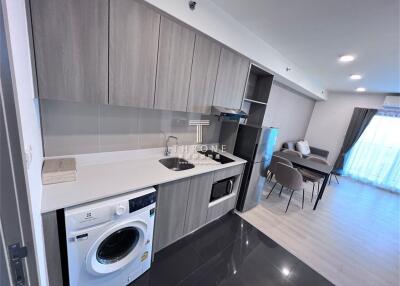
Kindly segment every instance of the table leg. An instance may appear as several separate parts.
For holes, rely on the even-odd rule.
[[[314,205],[313,210],[316,210],[316,208],[320,199],[322,198],[323,194],[329,178],[329,174],[328,174],[324,176],[324,178],[320,191],[319,191]]]

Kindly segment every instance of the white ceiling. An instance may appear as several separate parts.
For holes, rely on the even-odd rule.
[[[400,0],[246,0],[211,0],[253,32],[312,77],[320,81],[327,90],[336,91],[352,91],[359,86],[366,87],[368,92],[400,92]],[[346,64],[340,64],[337,60],[338,56],[349,53],[356,55],[356,61]],[[357,81],[350,81],[349,74],[358,73],[362,75],[364,79]]]

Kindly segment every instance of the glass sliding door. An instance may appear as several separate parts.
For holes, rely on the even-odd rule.
[[[343,174],[364,182],[370,183],[383,188],[398,192],[400,192],[400,119],[399,114],[390,114],[378,113],[372,120],[352,149],[346,154]]]

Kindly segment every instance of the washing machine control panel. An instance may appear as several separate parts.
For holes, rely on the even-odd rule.
[[[129,200],[129,213],[131,213],[143,208],[156,202],[156,192],[154,192],[149,194],[133,199]]]
[[[124,217],[156,202],[156,192],[152,192],[133,198],[119,198],[101,201],[97,203],[91,204],[90,206],[74,207],[66,211],[66,227],[70,230],[80,230],[84,228],[89,227]]]

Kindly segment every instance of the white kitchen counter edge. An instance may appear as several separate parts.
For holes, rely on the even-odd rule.
[[[170,170],[157,161],[163,157],[164,148],[149,149],[85,154],[61,157],[75,157],[77,165],[77,180],[73,182],[69,182],[49,185],[43,185],[41,212],[45,213],[60,209],[87,203],[98,200],[135,191],[145,188],[194,176],[246,163],[246,161],[226,152],[222,154],[236,161],[225,164],[219,164],[207,158],[197,162],[189,157],[189,161],[195,164],[195,168],[181,171],[176,171]],[[177,154],[174,151],[171,156],[185,157],[181,154]],[[186,150],[185,156],[192,154]]]

